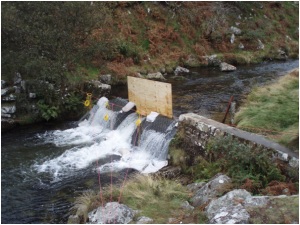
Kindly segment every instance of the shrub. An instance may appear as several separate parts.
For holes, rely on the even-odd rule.
[[[117,48],[118,52],[126,58],[132,58],[135,64],[139,64],[141,59],[141,57],[137,48],[130,43],[123,41],[119,41],[118,47]]]
[[[189,167],[187,171],[192,176],[193,180],[207,181],[217,174],[217,173],[221,172],[221,167],[219,162],[209,162],[202,157],[200,156],[196,159],[197,163],[196,164]]]
[[[55,106],[51,106],[47,104],[45,104],[43,100],[39,100],[41,101],[38,101],[37,105],[40,112],[41,117],[48,121],[51,119],[54,119],[58,117],[59,113],[59,108]]]
[[[79,107],[83,105],[82,102],[82,97],[75,94],[77,93],[73,92],[72,92],[65,98],[64,103],[64,108],[68,111],[73,112],[71,111],[76,111],[80,108]]]
[[[286,178],[281,174],[281,172],[271,160],[271,153],[259,147],[251,147],[236,140],[230,135],[225,137],[217,137],[208,141],[207,153],[212,154],[214,160],[218,162],[225,167],[223,168],[233,180],[235,182],[240,185],[244,183],[248,179],[252,180],[255,184],[257,188],[264,187],[270,182],[274,180],[282,181]]]

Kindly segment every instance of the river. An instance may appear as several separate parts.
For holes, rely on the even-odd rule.
[[[109,138],[103,139],[103,132],[83,126],[79,129],[75,122],[57,124],[42,124],[20,127],[1,135],[1,223],[66,223],[74,198],[86,190],[99,188],[97,169],[97,160],[100,165],[112,165],[116,162],[119,169],[113,172],[113,181],[122,180],[127,173],[127,166],[139,171],[144,168],[149,157],[142,162],[130,161],[120,163],[121,155],[101,153],[96,156],[89,156],[89,151],[99,148],[103,150],[109,148],[113,151],[114,142],[118,142],[118,147],[123,143],[126,148],[129,142],[124,140],[123,134],[131,134],[134,130],[127,125],[123,125],[121,135],[115,131],[106,131],[105,135],[110,134]],[[218,68],[205,68],[191,69],[190,73],[184,75],[185,79],[180,80],[174,79],[171,74],[167,76],[167,82],[172,83],[173,93],[173,110],[176,118],[182,113],[193,112],[218,120],[224,114],[228,101],[232,95],[239,104],[244,97],[252,88],[274,80],[288,71],[299,67],[299,60],[292,60],[283,62],[269,62],[256,65],[238,67],[236,71],[228,73],[221,73]],[[154,141],[164,137],[163,133],[152,132],[146,133],[144,138],[154,137],[145,141],[148,145],[144,149],[152,148]],[[111,183],[111,173],[102,173],[101,180],[103,185]],[[126,86],[121,89],[114,90],[114,94],[126,98]],[[151,162],[158,157],[153,155]],[[148,153],[140,151],[143,156]],[[131,165],[142,165],[135,168]],[[163,161],[155,161],[156,164]],[[160,147],[165,148],[165,144]],[[165,129],[169,130],[166,125]]]

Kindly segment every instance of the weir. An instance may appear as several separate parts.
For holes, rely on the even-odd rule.
[[[98,166],[101,173],[112,171],[119,171],[126,168],[131,168],[139,171],[142,173],[150,173],[155,172],[167,165],[168,146],[172,138],[176,132],[175,121],[164,116],[159,115],[153,122],[146,121],[146,117],[141,116],[133,109],[126,112],[121,112],[122,108],[129,102],[119,98],[109,101],[107,98],[103,97],[98,100],[97,105],[92,108],[89,113],[79,122],[77,127],[61,131],[56,131],[45,134],[44,138],[46,142],[53,143],[59,146],[66,146],[67,150],[60,155],[41,164],[36,164],[35,167],[39,172],[45,172],[53,175],[54,181],[62,179],[70,175],[79,170],[86,168],[99,159],[106,159],[112,156],[119,156],[113,160],[106,160],[106,163]],[[141,120],[140,125],[136,122]]]

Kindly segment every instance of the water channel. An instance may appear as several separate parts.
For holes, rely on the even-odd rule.
[[[104,149],[110,146],[115,142],[128,144],[117,131],[105,131],[111,136],[107,139],[99,128],[83,126],[79,129],[76,122],[68,122],[59,124],[43,124],[20,127],[1,135],[1,223],[66,223],[74,198],[86,190],[99,188],[96,166],[96,160],[100,165],[112,165],[121,158],[118,154],[101,154],[97,156],[89,155],[89,151],[94,151],[94,147]],[[228,73],[221,73],[218,68],[205,68],[191,69],[190,73],[184,75],[184,79],[177,80],[171,75],[166,76],[168,82],[172,83],[173,93],[173,106],[174,116],[178,117],[181,113],[194,112],[218,120],[222,117],[229,99],[233,95],[238,104],[252,88],[272,81],[292,69],[299,67],[299,60],[281,62],[268,62],[253,66],[240,66],[236,71]],[[114,183],[117,179],[122,180],[127,172],[126,166],[136,165],[143,162],[127,161],[123,164],[117,163],[119,169],[113,172]],[[145,134],[146,138],[153,136],[153,141],[164,137],[162,133],[152,132]],[[101,178],[103,185],[108,184],[111,178],[111,173],[102,173]],[[126,87],[114,91],[114,95],[125,98],[127,94]],[[120,125],[123,133],[134,132],[128,125]],[[145,149],[154,147],[149,138],[146,146],[139,147]],[[131,169],[132,170],[140,170],[139,166]],[[140,155],[135,155],[136,160]],[[143,155],[148,154],[141,151]],[[133,164],[125,164],[129,162]]]

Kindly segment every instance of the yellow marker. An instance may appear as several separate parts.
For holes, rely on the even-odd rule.
[[[87,100],[91,100],[92,94],[93,93],[87,93],[87,97],[86,98]]]
[[[108,100],[105,104],[106,108],[109,109],[109,103]]]
[[[140,118],[136,120],[136,126],[139,126],[141,123],[141,119]]]
[[[104,120],[107,121],[108,121],[109,117],[107,113],[104,117]]]
[[[86,100],[84,103],[84,104],[87,108],[90,104],[90,100]]]

